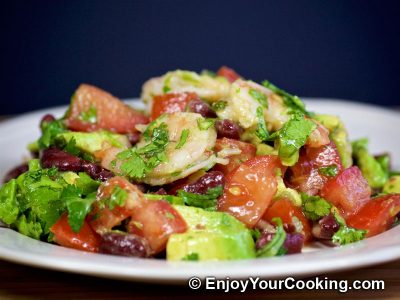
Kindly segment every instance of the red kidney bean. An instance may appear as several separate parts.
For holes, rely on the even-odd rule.
[[[149,245],[146,239],[137,235],[114,232],[102,234],[99,248],[99,252],[107,254],[134,257],[149,257],[152,253]]]
[[[199,194],[206,194],[209,188],[214,188],[220,185],[224,186],[225,182],[225,178],[223,173],[219,171],[210,171],[201,177],[196,181],[192,183],[184,185],[184,186],[180,188],[187,192]]]
[[[139,133],[129,133],[126,135],[128,139],[131,144],[131,145],[135,145],[140,139],[141,134]]]
[[[215,127],[217,131],[217,135],[219,139],[225,137],[227,138],[239,140],[242,129],[239,125],[232,121],[227,119],[223,119],[225,120],[219,120],[215,122]]]
[[[50,114],[47,114],[43,116],[40,123],[40,127],[42,128],[44,124],[45,123],[49,123],[56,120],[54,116]]]
[[[26,163],[22,163],[24,164],[19,165],[16,167],[10,170],[5,176],[3,180],[3,183],[5,183],[11,180],[16,178],[23,173],[27,171],[28,171],[28,164]]]
[[[105,181],[110,178],[114,176],[114,175],[111,171],[107,170],[96,164],[83,160],[82,163],[82,170],[87,173],[90,177],[96,180]]]
[[[48,148],[43,151],[41,159],[41,164],[43,168],[48,168],[55,167],[61,171],[70,171],[77,172],[81,170],[82,164],[82,160],[78,157],[56,148]]]
[[[207,118],[216,118],[217,116],[216,114],[211,108],[208,104],[203,101],[199,99],[196,99],[189,102],[187,107],[190,112],[198,113],[204,117]]]
[[[48,148],[43,151],[41,158],[41,164],[43,168],[47,168],[56,167],[60,171],[71,171],[76,172],[83,171],[87,173],[90,177],[96,180],[106,181],[108,179],[114,176],[114,175],[111,171],[107,170],[96,164],[82,159],[57,148]]]
[[[315,238],[320,239],[326,239],[330,240],[335,233],[339,230],[340,226],[337,222],[335,218],[332,214],[329,214],[321,219],[313,226],[312,230],[312,234]]]
[[[163,188],[161,188],[157,190],[154,194],[161,195],[167,195],[167,193],[165,189]]]
[[[304,235],[300,233],[287,233],[286,236],[286,238],[283,246],[286,250],[286,254],[290,254],[301,253],[304,242]]]

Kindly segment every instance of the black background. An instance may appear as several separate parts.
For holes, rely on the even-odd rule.
[[[162,74],[169,70],[180,68],[198,71],[205,69],[215,70],[221,65],[231,66],[244,76],[257,81],[267,79],[296,94],[303,96],[343,98],[385,105],[399,105],[400,65],[400,9],[397,1],[208,1],[169,0],[168,1],[10,1],[2,3],[0,20],[2,43],[1,114],[12,114],[67,103],[78,84],[84,82],[99,86],[122,98],[138,96],[143,82],[150,77]]]

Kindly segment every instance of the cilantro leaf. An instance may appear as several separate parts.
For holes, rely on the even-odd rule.
[[[267,108],[268,106],[268,100],[266,95],[258,90],[254,89],[250,89],[249,91],[249,95],[259,103],[262,107]]]
[[[209,118],[198,118],[197,121],[198,128],[201,130],[207,130],[212,126],[214,125],[214,120]]]
[[[279,88],[267,80],[264,80],[262,83],[263,86],[269,89],[275,93],[283,98],[284,102],[288,108],[292,113],[299,113],[299,112],[306,115],[310,115],[310,113],[306,111],[304,103],[301,100],[298,96],[294,96]]]
[[[211,104],[211,108],[215,111],[217,111],[215,112],[221,111],[225,109],[228,103],[225,101],[216,101]]]
[[[270,257],[279,255],[284,254],[283,246],[286,238],[286,233],[283,227],[283,226],[282,222],[280,218],[273,218],[272,221],[277,225],[275,234],[274,235],[270,242],[269,242],[256,252],[257,257]]]
[[[183,147],[184,143],[185,144],[188,137],[190,131],[188,130],[190,129],[183,129],[181,133],[181,135],[179,141],[176,146],[175,149],[179,149]]]
[[[77,187],[73,185],[69,185],[61,192],[61,200],[65,202],[68,212],[68,222],[74,232],[79,232],[79,231],[83,224],[84,220],[86,216],[89,212],[91,208],[92,203],[96,200],[96,193],[94,192],[90,194],[86,195],[83,194],[82,190]]]
[[[316,124],[310,120],[304,118],[304,115],[300,114],[295,114],[277,133],[278,154],[281,159],[283,164],[287,166],[292,166],[297,162],[299,155],[299,149],[305,144],[308,137],[311,133],[316,127]]]
[[[301,194],[302,200],[302,206],[303,212],[307,218],[313,221],[314,221],[318,220],[327,215],[331,212],[331,204],[324,199],[318,196],[308,196],[307,194],[303,193]]]
[[[116,207],[114,206],[120,206],[120,207],[124,206],[125,202],[128,197],[128,195],[127,191],[118,186],[115,186],[110,197],[108,205],[109,209],[112,210]]]
[[[256,115],[258,120],[258,128],[256,132],[256,136],[262,141],[266,141],[269,137],[269,133],[266,125],[263,112],[263,108],[260,106],[259,106],[256,111]]]
[[[17,201],[17,186],[16,181],[17,180],[13,179],[3,185],[0,189],[0,220],[9,225],[13,223],[18,219],[19,209]]]
[[[199,259],[199,254],[194,252],[187,254],[186,256],[181,259],[184,261],[198,261]]]
[[[90,106],[90,108],[86,111],[82,111],[79,116],[79,117],[82,121],[87,122],[93,124],[95,124],[97,121],[97,110],[95,106]]]
[[[178,190],[177,194],[179,195],[177,196],[183,198],[185,204],[189,206],[199,207],[205,209],[212,209],[216,207],[218,197],[222,195],[223,189],[221,185],[220,185],[213,188],[209,188],[206,194],[199,194],[187,192],[183,190]]]
[[[335,177],[338,173],[338,166],[335,164],[328,166],[319,168],[319,170],[318,170],[320,174],[330,177]]]
[[[123,151],[117,154],[116,159],[112,164],[116,164],[117,160],[121,161],[120,169],[123,174],[121,174],[136,179],[142,179],[149,172],[161,163],[167,160],[167,157],[165,152],[167,144],[169,143],[169,135],[167,125],[162,122],[157,128],[155,123],[151,123],[143,134],[149,143],[141,148],[134,147]],[[151,126],[152,132],[148,131]]]
[[[333,235],[332,240],[334,243],[338,244],[343,245],[356,242],[361,240],[365,238],[366,232],[365,230],[360,230],[353,228],[352,228],[345,226],[341,226],[339,230]]]
[[[46,122],[45,121],[41,129],[42,130],[42,134],[38,141],[38,144],[40,149],[44,149],[49,147],[54,144],[56,136],[60,133],[67,131],[62,121],[60,120],[56,120],[48,123]]]

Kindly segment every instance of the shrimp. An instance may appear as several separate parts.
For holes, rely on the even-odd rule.
[[[162,76],[150,79],[143,85],[141,98],[147,105],[147,110],[151,112],[152,104],[152,100],[154,96],[172,92],[194,92],[205,101],[212,102],[225,98],[229,94],[230,83],[223,77],[212,77],[206,74],[198,74],[194,72],[181,70],[177,70],[175,71],[169,72]]]
[[[218,117],[225,119],[229,119],[237,122],[245,129],[258,125],[257,108],[261,106],[263,109],[263,114],[269,131],[278,131],[289,118],[288,110],[285,106],[281,97],[275,94],[270,90],[254,82],[237,79],[231,86],[228,97],[224,100],[228,103],[224,110],[217,112]]]
[[[157,119],[157,123],[164,123],[168,126],[169,141],[166,147],[166,161],[158,165],[143,178],[143,182],[152,185],[163,185],[185,177],[201,169],[211,167],[219,160],[212,150],[215,145],[217,134],[215,129],[212,125],[205,129],[203,126],[202,130],[199,125],[202,121],[207,121],[198,113],[178,112],[171,114],[166,114]],[[142,139],[137,145],[138,150],[149,143]],[[187,135],[184,140],[182,138],[184,129]]]

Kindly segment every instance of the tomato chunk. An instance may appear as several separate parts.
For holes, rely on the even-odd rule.
[[[346,220],[348,225],[355,228],[367,230],[366,236],[369,237],[376,235],[385,231],[389,229],[393,224],[396,218],[396,216],[400,211],[400,194],[391,194],[377,197],[372,199],[368,202],[355,214],[351,216]]]
[[[100,186],[98,201],[94,202],[94,207],[90,216],[90,225],[97,233],[102,234],[110,230],[114,227],[120,225],[122,221],[128,218],[131,214],[135,207],[139,205],[139,199],[142,194],[138,188],[122,177],[113,177],[105,183]],[[128,192],[128,196],[123,206],[116,205],[112,210],[106,205],[102,201],[109,199],[115,188],[115,187],[119,187]]]
[[[131,216],[131,220],[128,226],[128,232],[136,234],[143,237],[148,241],[151,248],[155,253],[159,253],[165,249],[169,236],[174,233],[184,233],[187,229],[187,224],[179,213],[167,202],[163,200],[146,200],[141,202],[140,206],[136,207]]]
[[[228,212],[244,223],[249,227],[253,227],[261,218],[267,209],[277,189],[277,184],[276,175],[277,169],[281,168],[281,162],[277,155],[267,155],[265,156],[259,156],[249,159],[234,170],[227,176],[223,194],[218,201],[218,210]]]
[[[232,69],[228,67],[224,66],[223,66],[217,71],[217,75],[220,76],[225,77],[228,81],[232,83],[233,82],[238,79],[242,77],[238,74]]]
[[[267,221],[271,223],[273,218],[278,217],[282,220],[284,227],[293,229],[297,232],[303,234],[305,238],[305,241],[310,241],[312,237],[311,234],[311,228],[310,224],[308,220],[304,215],[301,208],[294,205],[293,202],[288,199],[283,198],[275,201],[271,204],[262,218]]]
[[[236,140],[227,138],[223,138],[221,139],[217,139],[215,146],[215,151],[218,152],[222,150],[236,149],[241,151],[240,154],[230,155],[225,158],[229,158],[229,162],[227,165],[223,165],[219,164],[214,167],[214,169],[222,172],[226,175],[231,172],[244,162],[251,158],[256,157],[256,148],[254,145]]]
[[[153,102],[151,114],[151,119],[154,120],[160,116],[164,113],[169,113],[180,112],[184,111],[188,103],[193,100],[198,100],[199,98],[197,94],[192,92],[186,92],[182,93],[169,93],[162,95],[155,96],[153,99]]]
[[[332,141],[330,144],[314,148],[306,147],[301,151],[299,161],[294,166],[290,168],[291,172],[291,175],[289,179],[289,184],[295,188],[310,195],[317,195],[323,186],[330,178],[326,173],[324,175],[323,168],[335,168],[338,175],[343,169],[339,154],[335,145]]]
[[[321,196],[342,210],[345,217],[358,212],[364,204],[365,204],[369,201],[371,194],[371,189],[358,167],[354,166],[345,170],[336,177],[327,181],[321,191]]]
[[[75,92],[73,96],[66,120],[67,127],[72,130],[79,131],[89,132],[103,129],[122,134],[129,133],[133,133],[137,132],[135,125],[148,123],[148,118],[142,113],[130,107],[117,98],[107,92],[96,87],[86,84],[82,84]]]
[[[86,221],[84,221],[83,225],[78,233],[75,233],[70,226],[68,222],[68,214],[63,214],[59,219],[49,230],[54,234],[54,241],[58,243],[59,245],[80,250],[88,251],[93,252],[98,252],[100,241],[100,237],[94,232]]]

